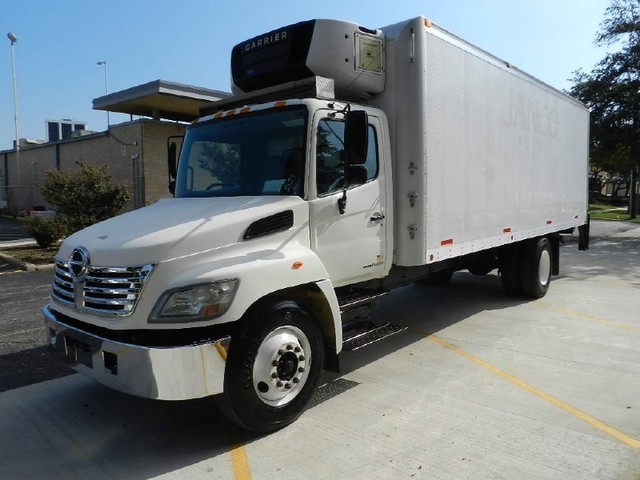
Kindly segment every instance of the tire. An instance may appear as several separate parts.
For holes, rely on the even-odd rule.
[[[242,326],[238,335],[232,338],[228,354],[225,372],[224,392],[219,400],[223,411],[231,420],[243,428],[258,433],[265,433],[277,430],[293,422],[302,414],[317,388],[321,379],[324,356],[322,333],[319,326],[296,302],[281,301],[262,310],[253,309]]]
[[[506,294],[510,296],[522,296],[523,292],[520,275],[521,259],[521,253],[519,245],[513,245],[503,248],[500,257],[500,275],[503,288]]]
[[[520,279],[522,287],[522,291],[525,296],[533,298],[541,298],[546,294],[550,285],[553,261],[553,256],[551,244],[548,239],[543,237],[532,241],[525,244],[523,248],[520,271]]]

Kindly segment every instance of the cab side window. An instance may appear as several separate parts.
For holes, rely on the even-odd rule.
[[[344,167],[345,163],[344,142],[344,122],[331,119],[324,119],[319,121],[316,152],[316,183],[318,195],[325,195],[344,189]],[[366,169],[366,178],[361,178],[359,183],[365,183],[377,177],[378,173],[378,155],[375,129],[370,124],[368,135],[368,150],[365,164],[359,167]]]

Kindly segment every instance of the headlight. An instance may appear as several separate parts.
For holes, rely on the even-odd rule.
[[[214,282],[189,286],[171,290],[164,293],[154,308],[148,321],[152,323],[172,322],[189,322],[206,320],[223,315],[228,309],[232,302],[239,283],[239,279],[229,279]]]

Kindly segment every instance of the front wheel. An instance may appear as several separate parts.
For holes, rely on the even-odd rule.
[[[309,314],[294,302],[282,301],[263,309],[253,309],[237,336],[232,339],[227,360],[222,409],[230,419],[245,429],[262,433],[273,431],[288,425],[300,416],[311,399],[321,379],[323,360],[323,345],[321,329]]]

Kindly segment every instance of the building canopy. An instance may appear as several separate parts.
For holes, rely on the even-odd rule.
[[[159,79],[151,82],[109,94],[93,100],[93,109],[148,117],[158,120],[163,119],[189,122],[199,117],[200,107],[208,103],[228,97],[230,94],[225,92],[187,85]]]

